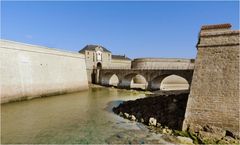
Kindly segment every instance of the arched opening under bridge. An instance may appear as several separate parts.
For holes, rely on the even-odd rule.
[[[119,79],[117,75],[115,74],[113,74],[109,79],[109,84],[110,86],[114,86],[117,87],[119,83]]]
[[[146,80],[144,76],[138,74],[134,76],[133,76],[131,80],[130,88],[137,89],[143,89],[143,90],[147,89],[148,82]]]
[[[106,72],[108,73],[103,74],[101,78],[101,85],[108,86],[118,86],[119,82],[119,77],[115,74],[111,72]]]
[[[172,90],[187,90],[189,89],[189,85],[188,81],[184,78],[180,76],[176,75],[170,75],[164,78],[163,79],[160,84],[160,90],[167,90],[165,91]]]

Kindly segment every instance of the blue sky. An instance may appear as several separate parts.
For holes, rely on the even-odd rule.
[[[42,1],[38,2],[6,2],[1,2],[1,38],[11,40],[38,45],[57,48],[76,52],[88,44],[97,44],[102,45],[109,49],[114,54],[125,54],[131,58],[148,57],[189,58],[195,58],[197,52],[195,47],[198,39],[198,33],[202,25],[206,24],[229,23],[233,24],[233,29],[239,29],[239,2],[235,1],[227,2],[228,1],[214,2],[203,1],[193,2],[190,1],[180,2],[173,1],[169,2],[160,1],[150,2],[129,2],[125,1],[113,2],[85,2],[75,1],[69,2],[65,1],[53,2]]]

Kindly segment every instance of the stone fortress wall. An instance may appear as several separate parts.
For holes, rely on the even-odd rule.
[[[199,125],[203,126],[208,124],[226,129],[231,131],[239,135],[240,106],[239,85],[239,55],[240,49],[239,44],[240,36],[239,38],[240,30],[231,30],[231,24],[223,24],[221,25],[215,25],[203,26],[200,33],[200,38],[197,46],[198,50],[192,82],[186,110],[185,118],[183,128],[185,131],[189,126],[193,127]]]
[[[131,59],[130,61],[128,60],[112,59],[111,63],[107,69],[131,69]]]
[[[15,42],[11,41],[4,40],[0,40],[0,93],[1,103],[3,103],[15,100],[25,99],[43,96],[54,95],[83,90],[88,88],[87,75],[86,70],[85,59],[84,55],[77,53],[66,52],[62,51],[39,46],[32,45]]]
[[[132,61],[132,69],[193,69],[194,67],[194,59],[190,59],[174,58],[137,58]]]

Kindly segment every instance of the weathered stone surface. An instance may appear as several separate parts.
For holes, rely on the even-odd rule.
[[[170,70],[162,69],[150,70],[144,69],[146,70],[136,69],[101,69],[99,73],[100,79],[100,84],[104,86],[109,86],[110,84],[109,85],[112,76],[117,75],[119,82],[117,86],[119,88],[130,89],[132,80],[136,75],[141,75],[148,83],[145,84],[144,89],[153,91],[154,90],[159,90],[161,82],[167,77],[171,75],[176,75],[185,79],[188,84],[190,85],[192,80],[193,72],[193,68],[189,69],[175,68],[177,69],[168,69]]]
[[[136,121],[136,117],[134,115],[130,115],[129,118],[131,121]]]
[[[1,103],[5,103],[10,101],[14,101],[34,98],[37,97],[41,97],[55,95],[79,91],[88,89],[87,73],[86,70],[85,57],[81,54],[69,52],[66,52],[41,46],[32,45],[11,41],[4,40],[0,40],[0,77],[1,81],[0,90],[2,90],[0,94]]]
[[[157,120],[155,118],[151,117],[150,119],[149,117],[149,125],[152,126],[156,126],[157,124]]]
[[[181,129],[182,125],[182,122],[184,118],[185,109],[187,101],[188,94],[184,93],[184,94],[175,95],[171,95],[148,97],[140,99],[138,99],[134,101],[127,101],[122,103],[117,107],[113,108],[114,113],[119,114],[119,112],[126,112],[125,113],[134,115],[138,121],[140,121],[147,125],[149,125],[150,118],[152,118],[157,119],[150,123],[156,126],[158,121],[162,126],[167,126],[172,129]],[[173,103],[175,107],[171,107]],[[174,102],[173,101],[173,100],[178,100]],[[124,117],[127,118],[129,117]]]
[[[200,133],[198,132],[203,130],[203,127],[198,124],[193,124],[195,125],[191,124],[190,123],[188,130],[189,132],[196,133]]]
[[[153,69],[177,69],[175,68],[182,69],[193,69],[194,67],[194,60],[192,59],[183,59],[163,58],[137,58],[132,61],[132,68],[135,69],[148,69],[146,70]]]
[[[224,31],[221,27],[221,30],[215,29],[201,31],[199,40],[198,45],[198,49],[197,58],[195,61],[195,65],[193,77],[188,101],[187,106],[183,128],[185,131],[189,124],[205,126],[207,124],[219,127],[232,132],[235,134],[240,134],[239,118],[240,106],[239,98],[240,100],[239,89],[239,54],[240,50],[239,43],[239,31],[234,31],[224,27]]]
[[[207,125],[203,127],[203,130],[210,133],[215,134],[217,137],[218,135],[220,139],[221,138],[225,136],[226,134],[226,130],[223,129],[218,127]]]
[[[192,139],[187,137],[177,136],[177,139],[179,139],[181,144],[193,144],[193,140]]]
[[[124,113],[124,117],[127,118],[129,118],[129,114],[128,113]]]
[[[172,130],[167,128],[163,128],[162,131],[163,134],[172,134]]]
[[[203,143],[210,144],[215,144],[220,140],[224,137],[217,134],[215,134],[208,132],[204,131],[200,131],[198,136]]]
[[[240,144],[240,140],[237,140],[229,136],[227,136],[222,139],[223,140],[218,141],[218,144]]]

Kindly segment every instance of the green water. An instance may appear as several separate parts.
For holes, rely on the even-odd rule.
[[[19,144],[17,143],[32,144],[53,144],[51,143],[61,144],[70,143],[68,144],[79,143],[106,143],[106,139],[119,132],[130,130],[146,130],[146,128],[138,123],[132,122],[115,115],[111,110],[113,106],[117,106],[122,100],[134,100],[141,97],[145,97],[145,94],[137,93],[132,91],[120,90],[109,88],[90,88],[90,89],[82,92],[76,93],[36,99],[26,101],[10,103],[1,105],[1,142],[6,143]]]

